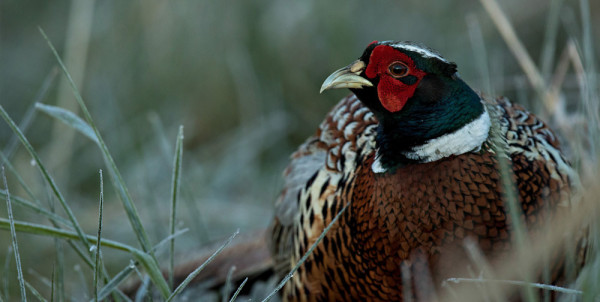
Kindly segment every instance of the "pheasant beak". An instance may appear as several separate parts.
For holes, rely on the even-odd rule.
[[[324,82],[321,87],[320,92],[321,93],[326,90],[330,89],[345,88],[361,88],[367,86],[369,87],[374,85],[371,82],[359,75],[365,69],[366,65],[363,61],[357,60],[351,64],[336,71],[329,76]]]

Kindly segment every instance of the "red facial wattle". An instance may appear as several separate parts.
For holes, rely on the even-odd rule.
[[[365,72],[366,76],[371,79],[379,76],[379,82],[377,88],[378,97],[383,107],[390,112],[398,112],[404,107],[406,103],[413,95],[420,81],[426,73],[417,69],[412,59],[405,54],[387,45],[381,45],[374,48],[371,54],[368,66]],[[408,66],[409,70],[407,75],[412,75],[418,79],[409,85],[404,83],[399,79],[395,78],[388,73],[388,69],[390,64],[398,61],[403,62]]]

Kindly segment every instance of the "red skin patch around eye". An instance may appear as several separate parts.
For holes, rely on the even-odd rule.
[[[379,76],[379,83],[377,89],[379,99],[383,107],[390,112],[397,112],[401,110],[409,99],[413,96],[416,89],[421,79],[425,76],[425,72],[416,68],[413,60],[408,56],[390,46],[385,45],[381,45],[374,48],[371,54],[368,67],[365,72],[366,76],[371,79]],[[388,68],[390,64],[397,61],[401,61],[409,67],[408,75],[416,76],[417,80],[413,85],[408,85],[393,77],[388,72]]]

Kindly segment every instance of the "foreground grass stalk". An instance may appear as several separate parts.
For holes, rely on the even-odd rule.
[[[100,142],[92,127],[72,112],[59,107],[41,104],[37,104],[36,108],[68,125],[87,137],[100,146]],[[125,188],[125,185],[117,181],[114,173],[115,169],[110,169],[110,164],[106,159],[107,157],[105,156],[106,165],[108,166],[111,173],[114,185],[118,192],[123,192],[120,188]],[[148,253],[154,257],[153,254],[158,246],[173,239],[177,236],[186,231],[178,231],[169,236],[160,243],[151,249]],[[178,188],[180,181],[180,175],[173,179],[177,182],[172,188]],[[154,260],[155,264],[153,268],[154,271],[158,270],[158,263]],[[155,283],[166,283],[162,280],[152,281]],[[165,278],[160,274],[154,274],[155,277]],[[178,161],[181,166],[181,154],[180,155]],[[104,280],[108,282],[107,276]],[[182,149],[180,145],[180,154]],[[180,137],[183,138],[182,132]]]
[[[541,72],[543,77],[547,77],[550,76],[552,65],[554,58],[556,50],[556,45],[557,35],[559,27],[560,21],[560,16],[561,10],[564,0],[551,0],[548,14],[546,23],[546,27],[544,35],[544,40],[543,44],[542,51],[540,58],[539,66],[541,66]]]
[[[32,286],[29,282],[25,281],[25,284],[26,286],[29,290],[38,300],[42,302],[46,302],[47,300]]]
[[[231,292],[233,286],[232,284],[232,280],[233,274],[236,270],[236,266],[234,265],[232,266],[231,266],[227,274],[224,286],[222,286],[222,291],[221,289],[222,295],[222,302],[227,302]]]
[[[74,96],[80,107],[87,122],[94,132],[108,169],[109,173],[112,177],[113,183],[118,192],[124,208],[136,236],[142,248],[143,253],[136,252],[134,255],[139,260],[149,273],[153,282],[159,289],[164,298],[168,298],[170,291],[167,282],[160,271],[158,262],[154,255],[148,236],[141,222],[139,215],[128,190],[112,156],[109,151],[84,102],[72,78],[53,45],[43,30],[39,28],[40,32],[48,44],[68,81],[73,91]]]
[[[292,278],[294,274],[298,269],[306,260],[316,247],[322,240],[331,228],[337,221],[341,215],[345,212],[348,207],[350,206],[351,202],[348,202],[338,213],[332,220],[309,249],[298,262],[292,270],[282,279],[278,285],[267,297],[262,300],[262,302],[266,302],[273,298],[274,295],[284,286],[287,281]]]
[[[12,209],[9,190],[5,172],[4,166],[2,166],[1,171],[4,185],[7,195],[6,201],[7,203],[7,209],[9,220],[11,237],[12,245],[15,257],[15,261],[17,269],[17,274],[20,290],[21,297],[21,301],[27,301],[26,295],[25,282],[23,276],[18,246]]]
[[[412,291],[412,286],[411,281],[412,277],[411,274],[410,267],[407,262],[402,262],[401,266],[403,291],[402,292],[403,296],[402,296],[405,302],[413,302],[412,299],[413,296]]]
[[[13,195],[11,198],[11,202],[31,210],[39,214],[46,216],[50,220],[56,223],[59,223],[64,226],[71,226],[70,222],[62,217],[55,214],[39,206],[32,202],[22,198]],[[5,190],[0,189],[0,198],[6,200],[7,195]]]
[[[525,73],[530,83],[539,95],[545,106],[548,113],[553,114],[557,107],[558,100],[547,92],[547,88],[546,83],[541,73],[536,66],[534,62],[522,43],[517,36],[514,28],[498,4],[496,0],[480,0],[483,6],[486,10],[510,49],[514,56]]]
[[[51,88],[58,73],[57,67],[53,67],[44,80],[41,87],[38,91],[34,100],[34,104],[41,101],[46,98]],[[27,110],[22,119],[19,127],[23,132],[27,132],[33,121],[35,114],[35,105],[31,105]],[[14,154],[15,150],[17,149],[19,140],[15,135],[9,141],[6,146],[2,153],[9,161]]]
[[[135,269],[135,264],[132,263],[126,267],[114,276],[113,279],[109,280],[103,288],[99,292],[96,298],[101,301],[108,297],[108,295],[119,289],[118,288],[119,284],[125,280]],[[126,298],[125,294],[120,294],[120,298]]]
[[[67,220],[60,216],[43,208],[36,199],[37,204],[19,197],[11,195],[11,203],[20,205],[28,209],[32,210],[36,213],[41,214],[47,217],[55,228],[60,229],[62,228],[59,225],[70,227],[71,223]],[[93,264],[88,251],[84,249],[79,245],[78,245],[72,240],[67,240],[67,242],[72,249],[76,252],[88,267],[92,269],[94,268],[94,264]],[[107,273],[105,267],[101,272],[106,283],[110,278]],[[0,188],[0,198],[6,199],[6,192]]]
[[[136,302],[140,302],[144,301],[144,297],[146,297],[148,293],[148,289],[150,282],[150,280],[148,276],[144,276],[144,277],[139,276],[142,281],[140,286],[137,290],[134,300]]]
[[[64,269],[65,265],[64,256],[63,242],[57,238],[53,238],[56,256],[55,261],[55,267],[54,284],[56,288],[55,292],[56,292],[58,301],[65,301],[65,295]]]
[[[132,227],[133,228],[142,248],[146,252],[150,252],[155,263],[158,264],[151,250],[151,245],[147,235],[141,223],[139,215],[130,195],[123,179],[98,129],[95,124],[89,111],[82,98],[80,93],[71,76],[57,52],[55,48],[43,30],[39,28],[40,32],[46,41],[59,64],[71,87],[76,100],[80,107],[86,120],[93,130],[98,141],[98,143],[105,159],[110,173],[113,177],[113,181],[118,191]]]
[[[6,166],[16,179],[17,181],[30,198],[35,199],[35,196],[32,191],[18,172],[10,162],[8,157],[6,156],[1,152],[0,151],[0,155],[1,163]]]
[[[504,207],[511,217],[510,221],[510,225],[512,228],[512,239],[518,251],[522,254],[530,249],[527,229],[522,220],[523,215],[515,188],[513,182],[511,165],[504,149],[500,148],[496,148],[496,153],[501,177],[501,181],[505,194],[505,203]],[[531,287],[525,287],[523,294],[525,301],[534,302],[538,300]],[[530,281],[532,280],[530,272],[525,271],[521,271],[525,280]]]
[[[582,20],[582,33],[583,57],[585,61],[585,65],[586,69],[584,74],[586,79],[585,84],[585,88],[582,92],[584,96],[583,100],[586,106],[589,110],[587,111],[588,119],[593,126],[588,128],[588,133],[589,137],[598,138],[600,130],[600,113],[599,106],[600,92],[598,88],[597,71],[595,61],[594,38],[592,31],[593,29],[590,12],[590,5],[588,0],[580,0],[579,3]],[[593,160],[597,163],[600,145],[600,140],[596,139],[590,146],[591,155],[597,156]]]
[[[23,232],[31,234],[60,238],[67,240],[75,240],[79,239],[79,235],[76,232],[52,227],[44,225],[37,224],[20,221],[14,221],[15,230],[18,232]],[[127,245],[111,240],[105,239],[101,242],[103,246],[131,253],[135,251],[141,252],[141,251]],[[0,229],[10,230],[10,223],[8,219],[0,218]],[[97,239],[96,236],[86,235],[86,239],[90,242],[95,244]]]
[[[83,244],[87,254],[79,254],[83,255],[89,254],[91,245],[87,239],[77,220],[54,180],[50,175],[39,157],[27,139],[22,132],[16,125],[16,124],[8,115],[4,109],[0,104],[0,114],[29,153],[36,163],[42,175],[50,186],[55,196],[56,196],[69,219],[68,221],[52,212],[46,210],[39,206],[25,200],[19,198],[15,199],[21,204],[35,211],[48,217],[55,226],[57,222],[74,228],[78,237],[73,239],[77,239]],[[87,256],[83,258],[86,263],[92,263],[85,259],[89,258]],[[107,279],[109,278],[103,270],[104,278]],[[59,287],[61,283],[61,278],[57,279]],[[0,192],[0,195],[6,196],[6,192]],[[75,246],[72,242],[70,246]]]
[[[2,291],[3,295],[1,296],[3,299],[8,301],[10,299],[9,292],[9,267],[11,260],[12,253],[12,249],[10,245],[7,248],[6,255],[4,260],[4,264],[2,272]]]
[[[488,262],[483,253],[479,248],[476,242],[472,238],[468,237],[463,242],[464,248],[468,256],[471,260],[474,265],[474,269],[479,272],[480,276],[484,274],[489,278],[493,278],[496,274],[492,266]],[[489,296],[492,301],[506,301],[507,299],[506,294],[497,288],[489,286],[491,287],[481,288],[482,291],[485,290],[484,296]]]
[[[235,231],[225,243],[220,247],[202,264],[186,277],[184,281],[180,284],[166,300],[168,302],[170,301],[180,293],[209,263],[213,261],[216,256],[239,234],[239,230]]]
[[[88,250],[90,248],[90,244],[86,237],[75,216],[55,182],[53,178],[49,174],[41,160],[27,139],[17,126],[15,122],[11,119],[1,104],[0,107],[0,114],[12,130],[18,137],[30,155],[36,163],[42,174],[50,186],[55,196],[56,196],[67,215],[80,240]]]
[[[65,230],[37,224],[15,221],[14,223],[16,231],[45,236],[64,239],[69,242],[78,238],[77,234],[72,231]],[[107,239],[103,239],[100,245],[106,247],[130,253],[149,272],[151,268],[148,265],[148,259],[144,256],[144,252],[127,245]],[[117,290],[116,286],[126,278],[134,269],[131,265],[121,273],[120,273],[111,280],[107,282],[107,285],[102,289],[98,295],[100,300],[104,299],[113,290]],[[10,220],[0,218],[0,229],[10,230]],[[90,242],[97,243],[97,237],[89,235],[87,235]],[[169,291],[165,282],[162,287],[158,287],[162,291]],[[183,234],[187,230],[182,230],[173,235],[176,236]],[[87,261],[90,268],[95,267],[89,259]],[[56,272],[56,267],[52,274],[54,283]],[[151,275],[157,275],[156,272]],[[120,297],[123,294],[118,293]],[[8,279],[4,278],[5,282]],[[83,258],[85,260],[88,258]]]
[[[472,54],[478,68],[482,83],[484,88],[483,92],[484,92],[490,95],[494,95],[493,87],[491,79],[489,67],[489,56],[485,44],[480,24],[477,18],[473,13],[466,16],[466,24],[467,22],[469,36],[472,48]]]
[[[101,240],[101,246],[107,247],[127,252],[133,256],[138,262],[148,273],[152,280],[158,288],[160,292],[168,297],[170,292],[168,285],[160,270],[155,264],[153,258],[145,252],[122,243],[106,239]],[[39,235],[68,239],[79,239],[78,235],[74,232],[55,228],[43,225],[28,223],[26,222],[14,221],[15,231]],[[0,218],[0,229],[10,229],[10,222],[6,219]],[[97,241],[97,236],[86,235],[86,240],[95,244]]]
[[[554,291],[566,294],[578,295],[582,295],[583,291],[572,289],[551,285],[538,283],[534,283],[522,281],[514,280],[498,280],[494,279],[472,278],[447,278],[444,282],[459,284],[460,283],[492,283],[499,284],[516,285],[525,287],[536,288],[550,291]]]
[[[55,277],[55,270],[56,262],[53,267],[52,273],[51,286],[51,290],[50,297],[51,301],[54,301],[55,285],[55,281],[54,283]]]
[[[248,277],[246,277],[240,285],[229,301],[230,302],[236,301],[237,297],[241,291],[248,280]]]
[[[168,273],[169,275],[169,284],[173,289],[174,283],[174,264],[175,242],[175,236],[172,236],[175,234],[176,214],[176,208],[180,184],[181,170],[182,163],[183,141],[183,126],[180,126],[176,142],[174,160],[173,164],[172,183],[170,226],[170,237],[171,235],[170,244],[170,257]]]
[[[83,86],[83,81],[86,75],[88,51],[94,20],[95,0],[86,0],[82,1],[68,1],[70,7],[66,25],[63,53],[65,64],[69,67],[71,75],[79,85],[79,87]],[[54,163],[60,163],[60,168],[55,171],[55,178],[59,180],[68,182],[73,175],[69,173],[74,165],[73,160],[75,152],[75,133],[60,123],[53,123],[48,130],[50,139],[46,150],[48,155],[52,160],[52,168],[55,168]],[[56,104],[61,107],[77,112],[78,110],[77,104],[72,101],[70,87],[67,81],[64,77],[60,77],[56,90]]]
[[[94,295],[95,301],[98,301],[98,283],[99,273],[101,269],[99,269],[101,249],[101,240],[102,226],[103,204],[103,179],[102,170],[99,171],[100,183],[99,211],[98,228],[96,247],[96,252],[94,270]]]

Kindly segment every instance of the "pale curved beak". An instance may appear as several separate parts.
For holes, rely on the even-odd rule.
[[[366,65],[363,61],[357,60],[351,64],[336,71],[326,78],[320,89],[320,94],[324,91],[329,89],[346,88],[361,88],[366,86],[369,87],[374,86],[371,82],[364,78],[360,76]]]

